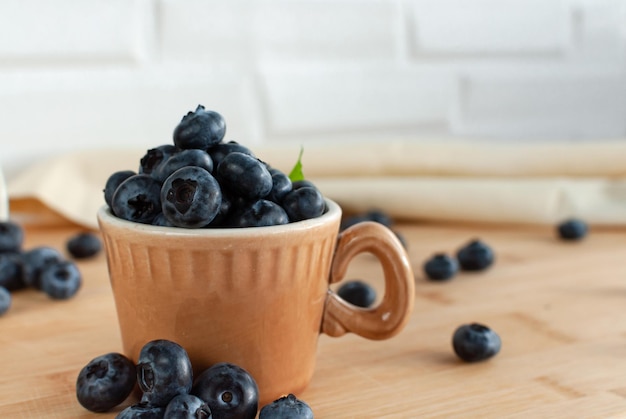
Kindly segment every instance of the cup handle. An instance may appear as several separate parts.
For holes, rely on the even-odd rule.
[[[339,235],[330,273],[330,284],[335,283],[344,278],[349,264],[356,255],[366,252],[372,253],[382,265],[385,283],[385,295],[378,306],[370,308],[362,308],[350,304],[341,298],[332,290],[328,290],[322,322],[321,332],[333,337],[337,337],[349,332],[355,333],[367,339],[378,340],[388,339],[398,333],[408,321],[414,305],[414,276],[405,249],[394,233],[382,224],[368,221],[353,225]]]

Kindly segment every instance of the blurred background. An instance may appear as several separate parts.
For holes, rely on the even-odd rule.
[[[8,179],[32,162],[67,151],[108,147],[148,148],[171,141],[171,132],[185,113],[200,104],[224,114],[227,124],[227,138],[247,145],[292,143],[406,140],[410,141],[491,140],[501,142],[588,141],[626,138],[626,2],[619,0],[283,0],[263,1],[157,0],[0,0],[0,163]]]

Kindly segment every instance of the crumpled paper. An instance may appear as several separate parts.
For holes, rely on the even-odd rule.
[[[374,208],[386,211],[395,218],[413,221],[447,221],[509,223],[551,224],[568,217],[579,217],[591,224],[626,225],[626,141],[511,143],[491,141],[447,141],[416,141],[309,143],[303,145],[292,143],[250,147],[261,160],[288,173],[296,162],[301,146],[303,150],[302,164],[305,176],[314,182],[326,196],[338,202],[346,212],[363,212]],[[96,211],[104,204],[103,189],[109,175],[118,170],[137,170],[146,149],[104,149],[81,151],[52,158],[29,167],[9,182],[8,188],[10,200],[35,199],[72,221],[90,228],[97,228]]]

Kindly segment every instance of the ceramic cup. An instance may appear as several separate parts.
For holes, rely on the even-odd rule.
[[[98,211],[98,220],[105,246],[111,286],[116,306],[124,352],[136,362],[142,345],[153,339],[170,339],[180,344],[187,350],[196,374],[217,362],[233,362],[249,371],[259,386],[261,406],[287,393],[300,394],[313,376],[319,333],[337,337],[349,332],[371,339],[387,339],[399,332],[409,319],[414,299],[414,277],[405,251],[395,234],[380,224],[372,222],[359,223],[340,233],[341,208],[333,201],[327,200],[327,211],[320,217],[279,226],[231,229],[189,229],[149,226],[115,218],[105,206]],[[344,302],[328,286],[341,280],[354,256],[364,252],[371,252],[381,263],[385,280],[385,293],[379,305],[370,309],[363,309]]]

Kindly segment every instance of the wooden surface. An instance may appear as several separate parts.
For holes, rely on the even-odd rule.
[[[312,406],[316,418],[509,418],[593,418],[626,417],[626,228],[594,228],[582,243],[558,242],[551,227],[519,227],[511,226],[398,224],[396,228],[406,237],[416,278],[416,306],[409,325],[397,336],[387,341],[370,341],[351,335],[338,338],[320,337],[316,373],[310,386],[300,397]],[[80,369],[95,356],[121,349],[114,304],[108,282],[105,258],[103,253],[93,260],[78,262],[85,282],[78,295],[69,301],[52,301],[40,292],[29,290],[14,293],[13,307],[0,320],[0,418],[114,418],[117,411],[97,415],[84,410],[75,399],[75,380]],[[444,284],[425,281],[422,271],[423,261],[435,252],[452,252],[472,238],[480,238],[492,246],[497,256],[495,265],[486,273],[462,273]],[[483,363],[466,364],[455,358],[450,339],[456,326],[475,321],[491,326],[502,338],[502,351],[494,358]],[[25,249],[44,244],[63,250],[66,239],[81,228],[70,224],[56,225],[27,226]],[[381,293],[381,270],[369,254],[357,257],[349,272],[351,278],[369,278]]]

